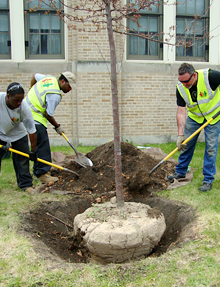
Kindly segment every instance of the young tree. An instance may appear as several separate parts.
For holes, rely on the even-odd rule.
[[[169,45],[176,45],[189,46],[193,44],[188,41],[184,41],[178,40],[179,42],[175,44],[171,44],[168,39],[163,40],[163,32],[158,33],[155,39],[155,34],[149,33],[137,33],[129,28],[124,21],[130,19],[140,27],[140,17],[141,19],[140,11],[144,9],[151,9],[152,5],[162,5],[162,0],[131,0],[125,5],[123,0],[70,0],[66,1],[62,0],[39,0],[39,2],[43,3],[56,10],[57,16],[65,22],[69,28],[76,29],[80,31],[94,32],[98,32],[101,30],[107,30],[110,50],[111,74],[112,107],[113,113],[114,139],[115,171],[116,192],[117,204],[118,208],[124,206],[124,199],[122,179],[121,148],[119,114],[118,100],[117,75],[116,66],[116,53],[114,35],[112,34],[116,33],[135,36]],[[66,12],[62,9],[58,9],[58,2],[64,7]]]

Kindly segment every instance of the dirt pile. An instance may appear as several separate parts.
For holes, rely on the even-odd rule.
[[[70,173],[61,171],[54,171],[53,174],[59,177],[60,180],[54,184],[51,188],[57,190],[63,190],[78,193],[86,193],[99,195],[104,193],[108,193],[111,191],[115,191],[115,171],[114,146],[113,142],[109,142],[94,149],[94,150],[87,154],[87,157],[91,159],[93,163],[93,167],[83,168],[73,161],[64,167],[79,173],[79,179]],[[169,184],[165,179],[166,174],[174,167],[174,165],[165,163],[162,167],[159,167],[155,172],[150,175],[150,171],[158,162],[148,154],[143,152],[129,143],[121,142],[122,158],[123,190],[125,194],[136,192],[142,193],[150,195],[154,191],[166,189]]]

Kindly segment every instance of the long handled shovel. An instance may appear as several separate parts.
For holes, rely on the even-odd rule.
[[[88,166],[93,166],[93,164],[91,160],[84,155],[83,154],[79,154],[75,148],[70,142],[67,137],[63,132],[62,135],[71,147],[75,152],[76,155],[75,160],[78,164],[85,168]]]
[[[41,162],[45,164],[49,165],[64,171],[70,172],[78,176],[79,178],[79,175],[75,172],[71,170],[57,165],[52,163],[39,158],[37,158],[37,161]],[[29,158],[29,154],[24,153],[14,149],[10,148],[9,147],[9,151],[13,152],[26,157]],[[1,143],[0,145],[0,149],[2,147]]]
[[[197,134],[203,129],[212,121],[218,116],[220,115],[220,111],[211,118],[204,124],[198,129],[190,136],[184,141],[183,142],[182,144],[186,144],[188,142]],[[150,174],[154,171],[163,163],[169,159],[174,153],[178,151],[178,150],[177,146],[175,149],[162,160],[150,171]]]

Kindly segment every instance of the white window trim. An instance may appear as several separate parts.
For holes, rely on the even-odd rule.
[[[166,38],[170,39],[170,34],[174,36],[169,42],[171,44],[173,44],[173,46],[164,44],[163,47],[163,55],[164,63],[174,63],[175,61],[176,48],[175,45],[175,39],[176,29],[172,30],[170,30],[170,27],[174,26],[175,28],[176,18],[176,0],[169,0],[167,4],[164,5],[163,13],[164,11],[163,20],[164,34],[163,41],[165,42]]]
[[[66,24],[64,24],[64,31],[65,53],[65,58],[63,59],[49,59],[43,60],[29,59],[25,59],[25,44],[24,23],[24,4],[23,0],[10,0],[9,3],[10,22],[11,44],[11,59],[6,59],[2,61],[11,61],[16,63],[23,62],[37,61],[38,62],[42,61],[44,63],[48,61],[49,62],[53,61],[53,63],[58,62],[58,63],[63,62],[67,62],[68,56],[68,29]],[[65,9],[67,9],[66,6]]]
[[[10,23],[11,43],[11,60],[14,62],[23,62],[25,58],[25,53],[24,32],[24,13],[23,0],[10,0],[9,3],[10,19]]]
[[[209,27],[210,31],[209,50],[209,62],[202,62],[192,61],[191,63],[203,66],[210,65],[220,65],[220,1],[210,0],[210,23]],[[170,32],[169,28],[176,25],[176,5],[175,5],[178,0],[168,0],[164,6],[163,15],[164,42]],[[127,53],[126,48],[127,50],[127,45],[125,44],[125,54],[124,60],[125,62],[146,63],[156,63],[160,64],[163,63],[174,64],[176,63],[181,64],[181,61],[176,61],[176,50],[175,46],[171,46],[164,44],[163,47],[163,60],[128,60],[126,57]],[[171,41],[173,45],[175,42],[175,36]],[[175,29],[171,32],[175,35],[177,30]],[[127,1],[125,0],[124,3]]]
[[[24,13],[23,0],[9,0],[10,18],[10,24],[11,46],[11,59],[3,59],[0,61],[26,62],[24,61],[37,61],[35,60],[25,60],[25,47],[24,24]],[[212,65],[219,65],[220,63],[220,1],[210,0],[210,30],[209,51],[209,62],[202,62],[202,64],[208,63]],[[175,0],[168,0],[166,5],[164,5],[164,12],[163,23],[165,39],[169,33],[169,28],[176,25],[176,5],[172,5],[177,1]],[[163,60],[126,60],[127,50],[126,52],[127,46],[125,42],[124,61],[128,62],[147,63],[180,63],[180,61],[175,61],[175,46],[164,45],[163,50]],[[45,63],[46,61],[51,62],[66,62],[68,58],[68,30],[67,25],[64,25],[65,53],[65,59],[57,60],[52,59],[44,60],[37,60],[38,62],[41,61]],[[174,37],[171,41],[171,44],[175,42]],[[126,0],[122,1],[126,4]],[[199,62],[191,62],[195,63],[199,64]],[[173,33],[177,32],[174,29]]]
[[[209,48],[209,63],[214,65],[218,64],[216,65],[220,64],[220,18],[220,1],[218,1],[210,0],[210,26],[209,24],[210,33]]]

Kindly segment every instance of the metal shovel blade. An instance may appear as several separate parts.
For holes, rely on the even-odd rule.
[[[62,135],[71,147],[75,152],[76,156],[74,160],[80,165],[85,168],[88,166],[93,166],[93,164],[91,160],[84,155],[80,153],[79,154],[73,145],[72,145],[64,133],[62,133]]]
[[[76,162],[84,166],[85,167],[89,166],[93,166],[93,164],[91,160],[84,155],[80,153],[77,152],[75,159]]]

